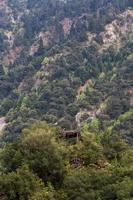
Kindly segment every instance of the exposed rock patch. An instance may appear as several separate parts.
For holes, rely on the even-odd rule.
[[[3,116],[1,119],[0,117],[0,132],[2,132],[5,127],[6,124],[5,119]]]
[[[92,80],[88,79],[90,80],[87,80],[83,86],[80,86],[77,92],[77,97],[76,97],[78,101],[80,97],[80,96],[85,93],[86,90],[89,85],[92,85]]]
[[[7,40],[10,45],[10,47],[12,47],[14,43],[14,35],[12,31],[7,31],[9,32],[5,32],[5,34],[7,38]]]
[[[63,28],[64,34],[65,37],[70,34],[71,29],[72,25],[73,22],[71,22],[73,21],[68,18],[64,18],[61,22]]]
[[[7,66],[11,65],[9,64],[14,64],[15,60],[20,56],[22,49],[22,47],[15,47],[14,49],[10,49],[8,53],[4,56],[4,64]]]
[[[104,32],[100,34],[102,36],[103,40],[103,45],[102,49],[107,49],[109,46],[114,45],[120,47],[123,42],[122,41],[124,38],[131,37],[133,38],[133,10],[128,10],[123,13],[124,14],[119,15],[118,19],[114,20],[112,23],[105,26],[105,30]]]
[[[51,38],[51,33],[48,31],[44,32],[40,32],[38,37],[40,38],[38,39],[42,39],[43,43],[43,46],[48,46]]]
[[[33,43],[29,50],[29,55],[32,56],[37,52],[39,47],[39,43],[37,41]]]

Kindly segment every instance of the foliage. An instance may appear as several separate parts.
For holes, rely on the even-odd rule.
[[[128,7],[132,12],[132,3],[128,0],[106,2],[101,0],[92,1],[88,0],[76,1],[40,0],[16,1],[12,0],[7,4],[12,11],[12,15],[7,19],[4,9],[1,15],[4,23],[2,23],[0,31],[0,44],[2,53],[0,57],[0,116],[6,116],[8,124],[1,140],[3,142],[11,142],[15,139],[19,138],[23,128],[28,126],[32,122],[36,120],[45,120],[49,123],[55,123],[59,125],[63,128],[71,128],[75,129],[77,125],[75,121],[75,117],[78,112],[86,109],[94,112],[99,111],[90,124],[93,133],[95,128],[99,131],[105,130],[110,124],[110,119],[115,120],[131,109],[131,94],[127,92],[131,90],[132,76],[132,32],[126,35],[126,38],[120,38],[121,43],[117,49],[114,45],[109,45],[103,52],[104,43],[102,34],[106,25],[114,20],[120,21],[120,25],[126,22],[118,14],[128,11]],[[11,56],[6,53],[11,51],[15,57],[14,48],[22,49],[20,54],[13,63],[8,64],[3,59]],[[132,137],[130,128],[132,120],[124,120],[122,124],[127,123],[128,133],[126,134],[122,126],[118,128],[124,132],[125,138]],[[85,91],[77,99],[77,91],[90,79],[92,84],[88,84]],[[19,24],[17,20],[15,25],[10,21],[10,17],[17,19],[18,15],[20,19]],[[6,33],[13,33],[13,38],[8,39]],[[98,120],[97,128],[93,126],[97,118]],[[13,45],[11,45],[12,39],[14,40]],[[71,25],[67,34],[64,32],[68,30]],[[21,18],[18,14],[21,13]],[[28,10],[28,12],[23,11]],[[84,120],[89,121],[89,119]]]
[[[62,140],[59,136],[60,133],[58,129],[43,122],[38,122],[23,131],[23,134],[20,140],[16,143],[6,145],[4,149],[1,150],[0,155],[0,167],[1,165],[0,174],[1,174],[0,181],[0,192],[2,199],[17,200],[40,200],[44,199],[55,200],[85,200],[92,199],[97,200],[101,199],[106,200],[110,200],[120,199],[118,200],[132,199],[133,197],[132,189],[133,185],[132,181],[133,175],[133,151],[132,147],[125,143],[123,141],[118,135],[110,133],[104,133],[100,136],[96,133],[89,133],[87,129],[82,133],[82,137],[80,142],[76,144],[70,144]],[[75,159],[81,161],[75,165],[74,162]]]
[[[16,172],[15,171],[7,174],[2,174],[0,178],[0,192],[5,200],[7,199],[10,200],[19,200],[17,199],[25,200],[29,199],[30,195],[32,197],[33,194],[39,192],[43,190],[44,185],[42,181],[25,166],[20,167],[22,168],[18,168]]]
[[[129,200],[133,199],[133,148],[128,143],[133,144],[133,90],[132,86],[133,72],[133,51],[132,14],[133,4],[131,0],[114,0],[110,1],[102,0],[12,0],[0,2],[0,117],[5,117],[7,125],[2,133],[0,133],[0,163],[0,199],[5,200]],[[62,129],[77,129],[81,131],[81,136],[76,144],[62,139]],[[116,37],[118,39],[113,42],[111,40]]]

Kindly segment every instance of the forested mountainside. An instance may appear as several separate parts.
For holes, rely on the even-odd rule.
[[[37,120],[43,120],[67,129],[80,129],[85,123],[89,130],[95,122],[99,132],[109,129],[114,132],[120,132],[128,141],[132,142],[133,97],[132,68],[133,55],[132,51],[133,47],[133,2],[129,0],[70,0],[66,1],[52,0],[1,0],[0,3],[0,97],[0,116],[7,124],[1,140],[6,142],[12,141],[20,136],[23,128]]]
[[[0,0],[0,200],[133,200],[133,195],[133,74],[133,0]]]

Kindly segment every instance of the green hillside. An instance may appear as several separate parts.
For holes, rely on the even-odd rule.
[[[7,1],[3,0],[1,4],[1,8],[0,12],[2,16],[1,20],[0,39],[1,58],[0,73],[0,116],[5,118],[7,125],[0,141],[10,142],[19,137],[23,128],[37,120],[44,120],[49,123],[56,124],[63,128],[70,129],[81,128],[85,122],[89,125],[93,119],[97,119],[99,123],[99,132],[102,132],[112,125],[114,131],[118,130],[125,138],[129,138],[130,143],[132,140],[132,115],[118,126],[114,126],[115,121],[119,120],[119,116],[127,112],[132,109],[133,101],[132,71],[133,51],[133,15],[132,4],[131,0],[113,1],[102,0],[98,1],[85,0],[65,1],[27,0]]]
[[[133,200],[133,98],[133,0],[1,0],[0,3],[0,200]]]

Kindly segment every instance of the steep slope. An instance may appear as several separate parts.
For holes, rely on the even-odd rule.
[[[1,21],[0,40],[1,59],[0,72],[0,116],[5,117],[8,124],[3,135],[2,140],[7,141],[11,141],[19,137],[22,129],[23,128],[37,119],[44,120],[50,123],[56,124],[64,128],[71,129],[83,126],[84,122],[88,123],[88,128],[93,131],[93,123],[97,121],[99,132],[110,129],[113,131],[120,131],[125,136],[131,139],[132,135],[132,123],[133,117],[132,113],[133,97],[132,73],[133,49],[133,3],[129,0],[118,1],[100,0],[65,1],[43,0],[10,0],[2,0],[0,6]],[[131,114],[126,116],[123,121],[117,122],[122,115],[130,112]]]

